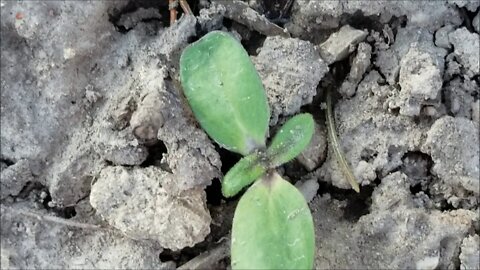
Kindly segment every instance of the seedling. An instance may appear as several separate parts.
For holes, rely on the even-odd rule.
[[[197,120],[210,137],[223,147],[244,156],[225,176],[222,182],[222,194],[227,197],[234,196],[246,187],[253,183],[242,196],[236,208],[233,223],[231,243],[231,269],[312,269],[315,244],[313,222],[309,208],[302,194],[292,185],[277,174],[275,168],[295,158],[309,143],[313,134],[314,122],[311,114],[298,114],[284,124],[273,138],[267,147],[266,141],[269,128],[270,113],[265,92],[260,78],[247,53],[239,42],[227,33],[216,31],[209,33],[185,49],[180,60],[180,78],[186,98]]]

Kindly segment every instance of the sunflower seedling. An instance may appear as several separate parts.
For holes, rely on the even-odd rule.
[[[239,42],[227,33],[214,30],[184,49],[180,61],[180,78],[185,96],[197,120],[210,137],[222,147],[242,155],[242,159],[228,171],[222,182],[222,194],[227,197],[232,197],[251,184],[241,198],[234,213],[231,243],[231,269],[312,269],[315,243],[313,221],[307,204],[302,194],[291,184],[276,173],[275,168],[295,158],[309,143],[313,134],[314,122],[311,114],[299,114],[287,121],[280,129],[267,146],[266,141],[269,130],[270,113],[265,92],[260,78],[247,53]]]

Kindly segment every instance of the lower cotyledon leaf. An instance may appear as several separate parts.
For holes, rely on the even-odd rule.
[[[183,52],[180,59],[180,78],[185,96],[197,120],[208,135],[223,147],[231,151],[246,155],[257,149],[265,147],[265,142],[268,131],[268,123],[270,114],[265,91],[259,76],[247,53],[240,43],[228,33],[219,31],[214,31],[207,34],[197,41],[187,47]]]
[[[303,196],[295,187],[275,173],[265,175],[261,180],[254,183],[245,193],[238,203],[233,220],[231,248],[231,263],[232,269],[312,269],[313,264],[315,244],[313,220],[308,206]]]
[[[301,153],[308,145],[313,135],[314,129],[314,121],[312,115],[307,113],[303,113],[295,116],[286,122],[275,135],[267,150],[267,157],[270,161],[270,167],[277,167],[291,160]]]
[[[225,197],[230,197],[235,195],[239,192],[245,187],[249,185],[253,182],[258,179],[265,174],[267,168],[263,160],[263,153],[259,152],[255,152],[243,158],[232,167],[227,173],[224,177],[222,181],[222,192]]]

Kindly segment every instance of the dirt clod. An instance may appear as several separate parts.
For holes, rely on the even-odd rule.
[[[92,188],[90,199],[92,205],[101,216],[105,218],[107,222],[133,239],[155,241],[163,247],[175,250],[190,246],[202,241],[210,231],[210,216],[206,207],[206,199],[205,192],[200,189],[194,189],[178,194],[169,194],[167,189],[163,187],[163,183],[174,182],[172,175],[154,167],[134,169],[128,169],[121,167],[107,167],[101,171],[99,176]]]
[[[270,126],[276,124],[280,116],[288,116],[299,112],[301,106],[310,103],[317,92],[317,85],[321,79],[328,70],[328,67],[317,51],[312,43],[298,39],[275,36],[276,37],[267,37],[257,57],[252,58],[259,73],[266,90],[271,112]],[[271,66],[272,61],[276,64]]]
[[[359,43],[364,40],[367,35],[365,31],[355,29],[348,25],[344,25],[346,26],[341,27],[339,31],[333,34],[323,43],[319,46],[320,54],[327,64],[331,64],[338,61],[342,60],[347,57],[353,48],[351,48],[355,46]]]

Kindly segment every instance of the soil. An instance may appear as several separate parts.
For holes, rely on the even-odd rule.
[[[183,48],[213,29],[229,32],[242,42],[262,78],[272,113],[270,134],[290,117],[300,112],[312,112],[316,121],[315,135],[309,147],[296,159],[279,168],[279,172],[301,190],[309,202],[314,219],[316,234],[315,268],[353,269],[363,268],[478,269],[480,222],[479,204],[480,188],[479,150],[480,101],[479,43],[480,3],[476,0],[408,1],[345,1],[289,0],[262,1],[188,0],[194,15],[185,15],[179,7],[179,19],[171,26],[167,1],[5,1],[1,0],[1,151],[0,156],[1,268],[86,269],[142,268],[149,269],[229,268],[228,245],[232,216],[240,195],[229,199],[220,196],[221,178],[240,157],[221,148],[200,128],[184,99],[178,78],[179,58]],[[361,189],[359,194],[351,189],[327,142],[325,122],[325,94],[327,89],[334,92],[334,116],[341,147]]]

